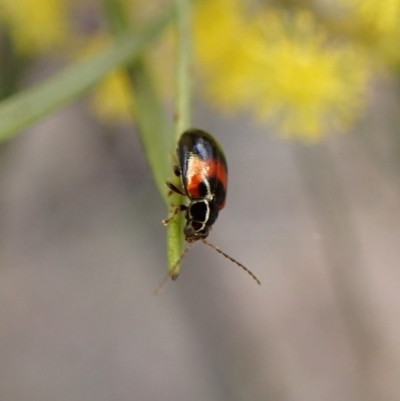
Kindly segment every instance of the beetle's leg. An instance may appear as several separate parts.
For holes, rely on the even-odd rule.
[[[168,181],[167,180],[166,184],[171,190],[172,191],[177,193],[183,196],[186,196],[186,194],[181,191],[183,190],[178,189],[175,185]]]
[[[169,223],[178,213],[182,211],[186,211],[187,210],[187,206],[185,205],[180,205],[178,206],[177,206],[173,213],[169,218],[162,221],[162,222],[165,226],[169,224]]]

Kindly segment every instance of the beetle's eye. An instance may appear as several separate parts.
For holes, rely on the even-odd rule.
[[[204,238],[204,239],[208,236],[209,232],[210,231],[206,228],[204,229],[198,233],[198,234],[200,238]]]
[[[190,225],[186,225],[184,229],[184,233],[186,237],[193,237],[195,232],[192,226]]]

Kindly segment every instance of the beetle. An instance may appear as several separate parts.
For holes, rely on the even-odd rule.
[[[180,166],[174,166],[174,173],[180,177],[183,190],[179,189],[169,181],[165,184],[172,190],[189,199],[189,205],[180,205],[171,217],[163,222],[167,224],[180,211],[185,211],[186,223],[184,230],[185,240],[190,243],[207,237],[220,212],[225,207],[228,173],[226,160],[221,145],[208,133],[199,129],[189,129],[182,134],[178,143],[177,153]]]
[[[189,243],[189,247],[183,252],[176,265],[178,265],[192,244],[199,240],[211,247],[246,271],[260,285],[259,279],[246,267],[206,240],[208,235],[220,212],[225,207],[228,179],[228,171],[226,159],[222,148],[215,138],[207,132],[196,128],[185,130],[178,141],[177,152],[179,166],[174,166],[173,170],[176,176],[180,177],[182,190],[167,180],[166,184],[171,190],[189,199],[189,205],[180,204],[168,219],[162,221],[165,226],[180,212],[185,212],[186,223],[184,229],[185,240]],[[176,279],[179,274],[172,274],[172,280]]]

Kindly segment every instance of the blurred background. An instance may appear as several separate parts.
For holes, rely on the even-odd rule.
[[[261,288],[237,266],[202,244],[195,245],[184,261],[178,281],[168,283],[156,298],[152,293],[166,274],[165,228],[160,222],[168,213],[156,187],[142,150],[135,122],[125,122],[121,108],[106,107],[101,99],[114,99],[110,86],[93,101],[89,96],[25,130],[0,148],[0,401],[108,400],[147,400],[392,401],[400,399],[400,247],[400,169],[398,52],[398,26],[400,1],[351,1],[348,9],[339,1],[248,2],[243,21],[238,21],[238,4],[232,0],[202,1],[196,11],[196,40],[200,49],[195,62],[206,92],[196,91],[194,125],[213,133],[224,148],[230,170],[227,202],[209,240],[250,268],[262,280]],[[107,32],[103,4],[94,1],[70,2],[39,0],[33,2],[0,0],[4,10],[1,28],[1,54],[2,98],[53,75]],[[243,30],[266,40],[266,54],[276,51],[257,76],[231,61],[238,56],[227,51],[235,36],[215,45],[206,37],[218,31],[238,34],[239,24]],[[160,53],[166,62],[153,73],[168,106],[168,86],[163,87],[173,55],[166,46]],[[134,1],[131,15],[145,21],[163,1],[149,7]],[[22,10],[39,21],[31,27],[42,34],[36,39],[32,32],[21,36]],[[228,65],[236,72],[218,87],[215,81]],[[65,37],[54,35],[46,14],[60,29],[66,24]],[[278,56],[284,46],[292,50],[286,66]],[[249,36],[242,47],[259,49]],[[269,18],[273,33],[262,26],[263,17]],[[288,73],[299,70],[304,66],[303,75],[292,76]],[[337,77],[333,86],[326,83],[333,75]],[[44,36],[47,44],[35,46]],[[262,82],[263,73],[272,81]],[[262,25],[256,33],[249,28]],[[346,23],[353,17],[352,30]],[[37,15],[28,7],[34,3]],[[213,7],[219,7],[225,19]],[[237,103],[241,95],[245,105]]]

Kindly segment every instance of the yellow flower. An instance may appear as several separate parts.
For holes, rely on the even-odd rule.
[[[349,126],[363,107],[363,97],[367,83],[368,67],[364,56],[356,46],[335,44],[324,29],[318,26],[312,15],[306,11],[288,12],[273,10],[267,11],[257,2],[244,2],[240,0],[203,0],[195,4],[195,41],[197,70],[203,81],[202,88],[214,104],[224,110],[233,112],[247,110],[257,117],[276,124],[283,135],[296,136],[310,140],[318,139],[329,127],[344,128]],[[47,50],[67,41],[68,29],[67,8],[80,4],[63,0],[0,0],[0,23],[5,23],[9,28],[17,50],[29,55]],[[346,4],[361,30],[369,26],[371,32],[369,40],[390,60],[400,62],[398,46],[400,39],[399,17],[400,11],[400,0],[338,0]],[[112,74],[101,84],[94,96],[94,107],[98,115],[112,121],[129,118],[132,112],[132,94],[128,78],[122,70]],[[172,63],[171,39],[165,34],[163,45],[154,44],[147,55],[157,87],[164,94],[171,91]],[[127,3],[128,14],[136,27],[159,11],[161,5],[171,0],[158,0],[152,3],[132,2]],[[104,34],[98,33],[89,38],[90,45],[85,53],[91,54],[108,43],[108,38]]]
[[[259,12],[255,16],[242,7],[242,3],[236,0],[203,0],[197,9],[196,20],[196,40],[199,71],[203,73],[207,91],[213,103],[231,111],[246,109],[258,117],[271,119],[278,123],[283,134],[287,136],[297,136],[311,140],[317,139],[329,127],[346,128],[362,106],[362,94],[366,86],[366,68],[358,51],[349,47],[330,45],[322,28],[318,28],[310,13],[304,12],[293,13],[289,15],[279,11]]]
[[[11,36],[18,51],[24,54],[30,55],[39,52],[45,51],[65,41],[68,31],[65,2],[62,0],[0,0],[0,19],[9,26]]]
[[[121,121],[129,121],[132,115],[132,91],[129,79],[126,73],[122,70],[116,70],[105,78],[97,87],[93,95],[92,100],[93,111],[102,119],[110,123],[117,123]],[[98,34],[91,37],[87,45],[78,57],[90,57],[106,47],[110,42],[112,38],[104,34]]]
[[[111,123],[119,123],[122,121],[129,121],[132,116],[132,98],[129,79],[125,72],[121,71],[115,71],[106,78],[98,87],[93,96],[93,109],[97,115]]]
[[[399,46],[400,40],[400,0],[339,0],[346,6],[350,12],[350,22],[362,43],[373,53],[372,56],[381,62],[393,65],[398,66],[400,62],[400,50]],[[378,52],[378,57],[375,56]]]
[[[116,124],[123,122],[131,121],[134,116],[135,106],[133,89],[129,77],[125,71],[122,69],[115,71],[103,80],[97,87],[92,98],[92,109],[97,116],[107,123]],[[173,53],[173,41],[170,28],[164,34],[162,40],[154,42],[151,47],[145,54],[149,72],[154,81],[154,87],[166,98],[171,94],[172,90],[173,76],[173,65],[172,61]],[[141,2],[129,2],[128,12],[131,17],[132,21],[139,21],[136,23],[132,23],[135,28],[146,20],[153,18],[155,14],[159,13],[161,4],[167,0],[158,0],[154,4],[150,2],[141,4]],[[102,32],[90,36],[84,48],[80,53],[79,57],[89,57],[103,49],[111,42],[112,36]]]

